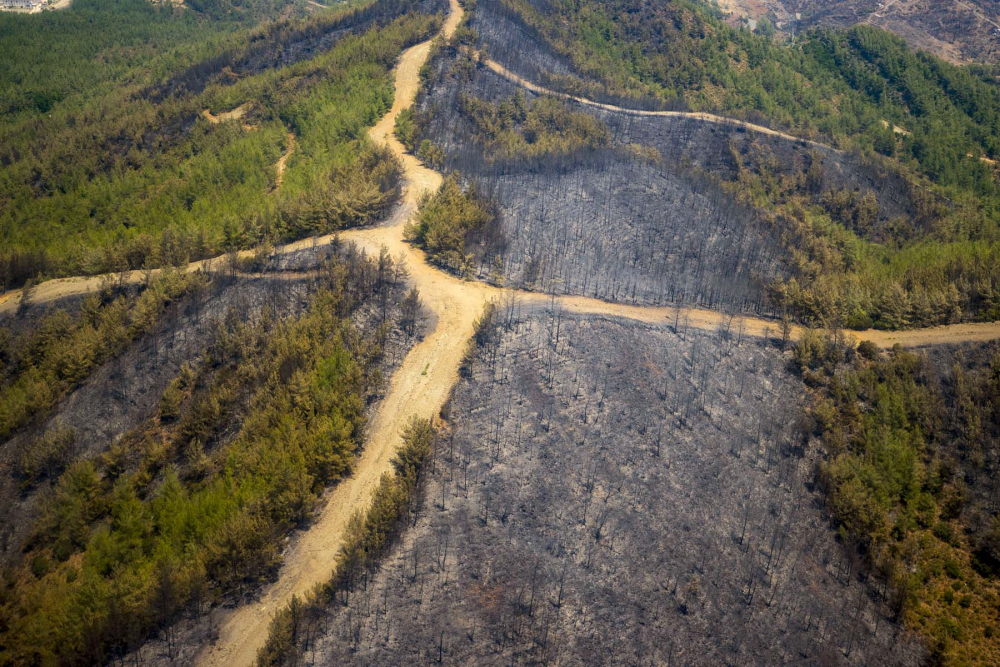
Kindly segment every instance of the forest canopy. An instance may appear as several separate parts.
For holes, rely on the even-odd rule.
[[[120,76],[110,68],[97,68],[106,83],[83,80],[90,93],[67,90],[54,78],[46,95],[66,98],[47,106],[44,118],[32,107],[5,115],[0,127],[0,279],[5,287],[18,286],[29,278],[104,272],[183,263],[267,240],[276,241],[362,223],[383,212],[397,194],[398,172],[393,158],[368,144],[365,130],[392,104],[391,69],[402,49],[429,34],[437,19],[427,14],[412,13],[400,18],[406,3],[384,0],[381,15],[354,9],[293,22],[274,32],[268,26],[237,34],[267,45],[264,54],[246,46],[232,50],[239,41],[186,35],[195,44],[170,50],[157,45],[141,63],[122,59]],[[318,39],[336,42],[308,58],[273,59],[285,46]],[[185,80],[168,95],[149,86],[172,76]],[[140,12],[154,12],[150,23],[179,21],[143,3]],[[280,188],[276,164],[287,155]],[[8,108],[23,108],[25,100],[9,99]],[[86,21],[69,27],[86,33]]]

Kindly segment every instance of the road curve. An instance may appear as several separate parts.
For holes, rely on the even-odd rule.
[[[266,588],[260,600],[233,610],[221,621],[219,639],[196,656],[195,664],[210,667],[251,665],[267,638],[272,615],[286,605],[293,595],[303,596],[330,579],[348,520],[355,511],[366,507],[382,474],[391,470],[391,460],[398,446],[402,428],[411,416],[436,417],[458,377],[458,370],[465,346],[473,333],[473,321],[490,295],[489,286],[456,281],[422,261],[411,261],[411,278],[420,290],[422,303],[433,315],[432,330],[408,354],[395,374],[367,430],[365,444],[351,476],[337,484],[324,498],[322,510],[309,528],[297,534],[286,553],[276,582]],[[406,183],[403,198],[385,227],[361,230],[342,235],[374,254],[384,245],[394,254],[416,255],[403,240],[403,225],[414,215],[421,195],[440,186],[443,178],[406,153],[392,133],[397,114],[413,104],[419,83],[419,70],[429,55],[430,41],[404,51],[396,70],[396,91],[393,107],[369,133],[373,141],[387,143],[403,162]],[[451,11],[442,28],[443,36],[451,37],[463,14],[456,0],[451,0]],[[311,240],[297,247],[311,247]]]
[[[726,125],[769,136],[776,137],[795,142],[800,142],[817,148],[840,153],[840,150],[825,144],[786,133],[738,119],[702,112],[640,110],[594,101],[586,98],[551,90],[525,79],[498,63],[488,58],[484,58],[477,52],[474,57],[488,69],[518,86],[537,94],[568,100],[581,105],[627,115],[692,119],[711,124]]]

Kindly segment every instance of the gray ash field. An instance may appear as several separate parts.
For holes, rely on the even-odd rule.
[[[618,162],[612,170],[595,163],[542,179],[531,173],[502,174],[489,182],[489,198],[500,203],[505,246],[502,254],[505,284],[553,293],[582,295],[618,302],[648,304],[689,303],[759,313],[764,306],[764,282],[777,274],[776,243],[766,237],[754,214],[743,209],[702,179],[683,177],[644,164]],[[487,278],[492,265],[487,255],[477,271],[480,278]]]
[[[763,212],[741,202],[727,185],[736,181],[742,168],[771,173],[774,178],[800,179],[815,163],[815,193],[843,189],[878,193],[878,219],[872,233],[876,236],[890,223],[903,217],[921,226],[920,193],[886,164],[855,155],[687,117],[644,117],[567,103],[571,110],[590,114],[608,130],[608,148],[528,158],[507,158],[492,154],[477,142],[473,122],[461,112],[463,95],[494,103],[522,94],[529,102],[537,97],[448,47],[431,65],[426,92],[418,100],[422,136],[444,149],[444,172],[457,172],[495,205],[499,222],[486,239],[473,239],[467,250],[476,257],[476,278],[488,279],[501,272],[506,286],[645,305],[680,303],[734,312],[775,315],[767,297],[767,285],[791,275],[789,252],[781,240],[781,228]],[[486,35],[527,29],[488,9],[488,1],[477,11],[474,25]],[[483,37],[485,52],[520,74],[523,60],[555,66],[559,61],[550,54],[496,54]],[[527,51],[542,49],[536,40],[525,41]]]
[[[805,399],[805,387],[785,369],[785,357],[769,343],[599,319],[585,319],[544,312],[519,314],[509,309],[455,391],[448,416],[453,429],[442,434],[420,501],[392,555],[348,597],[313,615],[299,634],[307,664],[403,664],[728,665],[819,664],[904,665],[920,663],[921,652],[890,619],[882,582],[867,580],[837,542],[810,484],[817,452],[805,443],[795,420]]]

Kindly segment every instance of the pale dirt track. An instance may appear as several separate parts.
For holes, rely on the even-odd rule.
[[[285,153],[281,156],[276,164],[276,175],[275,190],[279,190],[282,184],[287,162],[295,150],[295,135],[291,132],[287,132],[286,137],[287,145]]]
[[[682,328],[687,328],[710,331],[724,330],[733,336],[741,335],[757,338],[780,336],[781,323],[773,320],[733,315],[702,309],[682,309],[678,312],[675,307],[652,307],[615,304],[584,297],[556,297],[554,304],[571,313],[618,317],[655,324],[674,326],[675,322]],[[973,342],[986,342],[1000,338],[1000,322],[987,322],[936,326],[904,331],[859,330],[843,330],[844,334],[858,341],[869,340],[882,349],[888,349],[898,344],[906,349],[937,345]],[[792,340],[798,339],[806,329],[795,324],[791,329],[790,336]],[[548,303],[552,298],[533,294],[531,300]]]
[[[354,512],[366,508],[380,476],[391,469],[390,462],[400,440],[401,429],[412,416],[436,417],[455,383],[464,349],[473,332],[473,322],[488,300],[501,296],[502,290],[478,282],[464,281],[436,269],[426,262],[422,252],[403,241],[403,227],[416,211],[420,196],[439,187],[443,178],[408,154],[391,133],[398,113],[413,103],[419,84],[419,69],[428,57],[431,42],[424,42],[405,51],[396,68],[396,97],[391,111],[369,132],[374,141],[388,144],[403,164],[406,183],[403,198],[385,226],[341,233],[339,239],[354,242],[372,254],[385,245],[393,255],[407,258],[411,279],[419,290],[423,304],[432,316],[426,337],[411,350],[396,373],[366,433],[366,443],[351,476],[334,487],[324,498],[322,510],[311,527],[298,533],[286,553],[277,581],[266,589],[258,602],[237,608],[221,620],[219,640],[199,653],[194,663],[204,666],[251,665],[266,639],[272,614],[286,605],[293,595],[303,596],[330,579],[347,521]],[[567,312],[625,318],[661,325],[679,323],[682,327],[706,330],[728,329],[731,333],[749,336],[777,335],[779,325],[770,319],[738,318],[713,311],[694,309],[654,308],[614,304],[582,297],[553,297],[535,293],[521,293],[518,298],[527,305],[553,304]],[[1000,339],[1000,323],[959,325],[904,332],[847,332],[885,347],[898,343],[908,346]],[[95,290],[105,278],[98,277],[52,280],[38,286],[30,302],[38,303]],[[278,248],[277,254],[331,244],[334,235],[300,241]],[[450,37],[463,15],[456,0],[451,0],[451,12],[441,31]],[[17,309],[18,291],[0,299],[0,313]],[[190,263],[185,270],[211,270],[218,259]],[[121,277],[125,282],[141,282],[145,276],[137,270]],[[739,121],[694,114],[702,120],[746,125]],[[800,140],[765,128],[748,127],[757,131]],[[659,115],[679,115],[672,112],[638,112]],[[535,89],[531,84],[518,80],[519,84]]]
[[[244,116],[248,110],[249,104],[245,103],[229,111],[214,115],[209,109],[205,109],[201,112],[201,116],[213,124],[239,119]]]
[[[748,131],[798,142],[802,142],[817,148],[839,152],[839,150],[824,144],[737,119],[701,112],[639,110],[598,102],[581,97],[550,90],[523,78],[496,62],[487,58],[482,58],[477,54],[478,61],[495,73],[515,84],[534,93],[572,101],[581,105],[613,112],[638,116],[688,118],[711,124],[724,125],[741,128]]]
[[[277,583],[267,588],[259,602],[236,609],[221,624],[219,641],[196,656],[196,665],[250,665],[267,637],[272,614],[287,604],[293,595],[303,596],[330,579],[348,519],[356,510],[365,508],[382,474],[391,470],[390,462],[399,441],[401,429],[411,416],[436,417],[458,376],[458,369],[466,341],[473,335],[473,321],[492,291],[485,285],[458,281],[429,267],[402,239],[403,224],[413,215],[421,194],[439,187],[443,178],[407,155],[392,133],[397,114],[414,102],[419,82],[419,70],[429,55],[430,41],[406,50],[397,66],[395,99],[392,109],[369,133],[374,141],[388,144],[403,162],[406,184],[403,199],[386,227],[356,231],[341,236],[376,254],[384,244],[392,254],[413,257],[409,264],[413,282],[419,287],[423,304],[438,320],[432,324],[433,330],[411,350],[395,374],[366,435],[366,444],[351,476],[331,490],[316,521],[298,536],[286,553]],[[462,15],[456,0],[451,0],[451,12],[441,31],[447,38],[453,33]],[[309,240],[299,247],[311,247]]]

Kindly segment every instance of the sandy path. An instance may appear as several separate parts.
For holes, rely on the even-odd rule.
[[[286,151],[279,159],[276,164],[276,175],[275,190],[280,190],[282,183],[287,161],[291,156],[295,149],[295,135],[291,132],[286,133],[287,146]]]
[[[431,300],[445,293],[458,300],[472,294],[480,306],[487,300],[500,297],[503,290],[478,282],[461,280],[433,267],[424,260],[424,252],[402,241],[402,227],[415,211],[418,197],[408,194],[404,203],[397,208],[386,227],[345,231],[339,234],[305,239],[277,248],[274,253],[281,254],[330,245],[338,236],[341,241],[353,241],[371,253],[377,253],[383,244],[396,256],[402,253],[407,259],[412,279],[420,291],[422,301],[434,310]],[[677,318],[687,328],[714,331],[729,324],[734,334],[742,324],[744,336],[778,335],[780,324],[777,320],[734,315],[698,308],[681,308],[679,316],[675,307],[639,306],[613,303],[582,296],[556,296],[553,303],[569,312],[626,318],[649,323],[673,325]],[[870,340],[885,349],[897,344],[909,347],[978,342],[1000,339],[1000,321],[936,326],[903,331],[844,330],[859,340]],[[107,275],[52,280],[39,284],[30,302],[36,304],[96,291]],[[204,270],[209,272],[224,269],[225,256],[191,263],[184,270],[189,271]],[[553,296],[534,292],[514,292],[525,305],[552,304]],[[18,308],[20,289],[0,296],[0,314],[12,312]],[[264,274],[270,279],[300,280],[309,272],[287,271]],[[420,166],[420,175],[429,189],[440,183],[440,176]],[[124,283],[135,284],[145,280],[144,271],[132,271],[120,278]],[[792,328],[792,339],[798,338],[804,329],[797,325]],[[243,251],[240,256],[251,256],[254,251]],[[149,275],[156,276],[160,270],[152,270]]]
[[[432,331],[411,350],[393,376],[386,395],[368,429],[366,443],[352,476],[338,484],[326,497],[324,507],[315,522],[299,535],[287,552],[277,582],[268,588],[258,602],[233,610],[221,624],[219,641],[198,654],[196,665],[251,665],[266,639],[273,613],[286,605],[294,594],[301,596],[330,579],[348,519],[355,510],[366,507],[382,473],[389,471],[403,425],[414,415],[436,417],[456,380],[466,341],[473,335],[473,321],[491,292],[486,285],[456,281],[419,260],[410,262],[411,277],[420,288],[423,305],[437,318]],[[402,241],[402,228],[415,211],[420,195],[441,185],[441,176],[403,153],[403,148],[391,134],[397,114],[414,102],[419,82],[419,70],[429,54],[430,42],[422,43],[404,52],[398,65],[395,101],[391,110],[369,133],[375,141],[388,143],[404,162],[406,185],[404,197],[387,226],[342,235],[375,254],[383,244],[395,255],[402,253],[411,256],[418,254]],[[456,0],[451,0],[451,11],[442,32],[450,37],[462,16]]]
[[[598,102],[585,98],[550,90],[523,78],[493,60],[480,58],[480,62],[493,72],[519,86],[537,94],[551,96],[570,101],[586,106],[614,112],[638,116],[667,117],[676,117],[693,119],[708,123],[732,126],[761,134],[798,142],[802,142],[817,148],[839,152],[839,150],[824,144],[737,119],[701,112],[661,111],[652,111],[633,109]]]
[[[690,328],[708,331],[726,330],[733,336],[740,334],[754,338],[779,337],[781,325],[779,321],[723,313],[704,309],[690,308],[678,310],[673,307],[632,306],[610,303],[586,297],[557,297],[554,301],[556,306],[572,313],[618,317],[655,324],[678,325],[682,329]],[[844,330],[843,333],[859,341],[868,340],[887,350],[897,344],[909,348],[969,342],[985,342],[1000,338],[1000,322],[945,325],[904,331],[858,330]],[[552,303],[552,297],[539,294],[531,294],[528,298],[519,297],[532,303]],[[798,339],[806,329],[794,324],[789,335],[792,340]]]
[[[400,248],[410,262],[420,262],[415,266],[408,262],[413,277],[421,288],[453,292],[457,296],[465,292],[474,293],[481,305],[490,300],[498,300],[513,295],[522,306],[552,308],[573,314],[620,318],[673,328],[676,324],[681,331],[691,329],[716,332],[724,329],[734,337],[776,338],[781,336],[781,321],[697,308],[677,308],[673,306],[646,306],[615,303],[582,296],[555,296],[545,293],[496,288],[482,283],[463,281],[449,274],[443,273],[424,263],[424,252],[409,246],[391,243],[389,237],[376,230],[348,231],[340,236],[341,241],[353,241],[370,253],[377,252],[382,245],[392,248]],[[865,330],[843,329],[842,333],[859,341],[868,340],[885,350],[898,344],[906,349],[939,345],[984,342],[1000,339],[1000,322],[985,322],[935,326],[903,331]],[[239,273],[240,278],[297,281],[324,274],[313,270],[301,271],[290,270],[270,273]],[[797,340],[808,328],[793,323],[790,332],[790,340]],[[426,302],[428,296],[421,292],[421,299]]]
[[[215,124],[222,122],[238,119],[245,115],[249,107],[249,103],[245,103],[227,112],[223,112],[217,115],[213,115],[209,109],[204,109],[201,113],[202,117],[209,121],[210,123]]]

